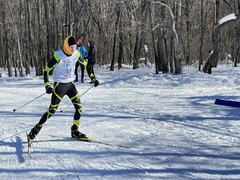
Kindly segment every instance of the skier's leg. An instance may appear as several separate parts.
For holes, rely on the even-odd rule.
[[[74,72],[76,77],[75,78],[75,82],[78,82],[78,68],[80,64],[78,60],[75,65],[75,71]]]
[[[80,123],[80,119],[82,115],[82,105],[80,99],[80,97],[76,88],[75,85],[73,85],[71,91],[67,94],[70,99],[72,102],[74,106],[75,110],[74,116],[73,119],[73,124],[71,128],[71,133],[72,137],[79,138],[86,138],[86,135],[78,131],[79,123]]]
[[[75,86],[73,84],[72,91],[68,94],[67,94],[72,102],[75,109],[75,111],[73,119],[73,125],[79,126],[80,119],[82,115],[82,103],[81,105],[80,97],[77,90]]]
[[[91,80],[90,84],[91,83],[94,83],[95,77],[93,70],[93,65],[89,65],[88,69],[89,67],[89,71],[88,74],[89,72],[89,76]]]
[[[81,70],[81,82],[84,83],[84,79],[83,81],[84,77],[84,73],[85,67],[83,64],[80,64]]]
[[[90,79],[91,69],[91,65],[87,64],[86,69],[87,69],[87,73]]]
[[[94,64],[92,64],[91,68],[92,76],[93,74],[93,79],[95,79],[94,66]]]
[[[44,113],[40,120],[31,130],[29,134],[30,139],[34,139],[41,129],[43,125],[56,111],[58,107],[60,102],[61,102],[63,95],[64,97],[64,93],[65,92],[61,91],[61,87],[58,87],[59,83],[55,83],[55,85],[53,89],[52,97],[51,98],[51,102],[48,111]]]

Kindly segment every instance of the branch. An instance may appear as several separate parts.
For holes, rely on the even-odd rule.
[[[172,10],[167,4],[160,2],[155,2],[152,4],[159,4],[167,8],[168,9],[172,19],[172,30],[175,36],[176,41],[179,42],[178,35],[176,30],[176,26],[174,14]],[[154,30],[156,27],[156,26],[152,29]]]
[[[232,9],[229,3],[225,0],[223,0],[228,6]]]

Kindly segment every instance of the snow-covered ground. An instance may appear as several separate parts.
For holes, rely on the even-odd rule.
[[[101,144],[75,141],[70,138],[70,130],[74,110],[72,106],[64,110],[70,103],[67,97],[63,99],[58,111],[42,128],[33,145],[32,159],[27,156],[26,131],[30,130],[38,121],[49,105],[50,95],[45,95],[19,109],[17,108],[38,96],[44,93],[43,78],[32,76],[21,78],[10,78],[6,77],[0,78],[0,180],[31,179],[60,179],[64,180],[83,179],[192,179],[240,179],[240,109],[231,107],[214,105],[215,98],[240,101],[240,81],[239,68],[233,68],[231,64],[224,64],[213,70],[211,75],[198,72],[196,67],[185,67],[182,75],[164,74],[155,75],[155,68],[123,69],[112,72],[102,67],[95,67],[96,74],[100,82],[99,86],[91,89],[81,97],[83,108],[83,115],[81,119],[81,130],[94,140],[112,144],[113,146]],[[91,85],[87,83],[88,79],[86,76],[84,84],[76,83],[80,94],[84,93]],[[130,146],[130,148],[119,147],[118,145]],[[14,113],[13,109],[18,109]]]

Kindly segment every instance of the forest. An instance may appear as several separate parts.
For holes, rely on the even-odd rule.
[[[30,74],[30,69],[34,67],[37,76],[42,75],[44,68],[53,55],[54,51],[62,48],[63,41],[67,36],[71,35],[77,38],[81,36],[82,43],[86,46],[88,40],[93,40],[95,43],[96,55],[96,63],[100,66],[109,64],[109,70],[112,71],[123,68],[123,64],[131,65],[133,69],[139,68],[139,63],[151,64],[155,64],[155,74],[170,72],[176,74],[180,74],[183,72],[182,67],[188,65],[193,65],[197,66],[198,70],[211,74],[212,68],[216,68],[219,60],[224,60],[227,58],[233,62],[236,67],[240,61],[240,24],[239,20],[240,10],[240,0],[129,0],[20,0],[0,0],[0,47],[1,51],[0,62],[0,68],[8,71],[8,77],[19,76],[23,77]],[[234,14],[234,18],[224,23],[220,24],[218,20],[230,14]]]

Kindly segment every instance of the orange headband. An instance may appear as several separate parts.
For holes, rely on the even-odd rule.
[[[68,44],[68,39],[72,36],[67,36],[69,37],[65,38],[64,42],[63,47],[64,52],[68,55],[72,55],[74,53],[72,53]]]

